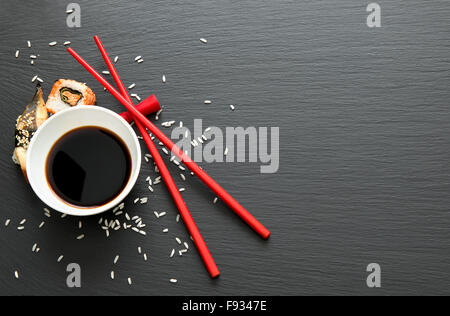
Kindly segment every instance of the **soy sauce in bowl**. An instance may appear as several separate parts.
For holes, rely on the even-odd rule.
[[[47,181],[56,195],[69,204],[83,208],[96,207],[107,204],[119,195],[126,186],[129,180],[131,172],[131,156],[124,142],[112,132],[104,128],[93,126],[86,126],[69,131],[56,141],[49,153],[46,160],[46,173]]]

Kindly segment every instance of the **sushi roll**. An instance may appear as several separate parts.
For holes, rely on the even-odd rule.
[[[95,105],[96,101],[95,95],[93,92],[86,84],[78,82],[74,80],[66,79],[60,79],[55,82],[47,100],[46,106],[48,113],[54,114],[59,111],[78,105]]]
[[[20,165],[25,178],[27,178],[26,173],[26,153],[31,139],[36,131],[48,117],[47,111],[43,97],[43,91],[39,84],[36,87],[36,91],[31,102],[27,105],[23,114],[18,117],[15,130],[15,147],[12,158],[15,163]]]

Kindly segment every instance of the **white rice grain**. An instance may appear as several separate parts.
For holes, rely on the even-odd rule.
[[[116,255],[116,256],[113,262],[114,262],[114,265],[118,263],[117,262],[119,261],[120,256],[118,255]]]
[[[79,240],[82,240],[85,236],[86,235],[82,234],[80,235],[75,239]]]
[[[230,108],[233,112],[235,110],[235,106],[234,105],[230,105]]]
[[[59,263],[63,260],[64,256],[62,255],[58,257],[57,262]]]
[[[62,44],[65,46],[67,46],[71,44],[71,42],[70,41],[66,41]]]
[[[28,40],[27,43],[28,47],[31,48],[32,46],[31,41]]]
[[[128,284],[131,285],[132,285],[132,280],[129,276],[128,278]]]
[[[173,283],[177,283],[178,282],[177,279],[170,279],[170,282]]]
[[[16,271],[14,271],[14,275],[16,279],[19,279],[19,273],[16,269]]]
[[[171,259],[173,257],[175,253],[175,249],[172,249],[170,256]]]
[[[5,221],[5,227],[9,226],[9,225],[11,221],[12,220],[8,219]]]
[[[18,58],[20,54],[20,50],[16,50],[15,54],[15,58]]]
[[[205,44],[207,43],[207,39],[203,38],[200,38],[200,41]]]
[[[50,41],[49,46],[51,46],[52,47],[57,45],[57,42],[55,41],[51,42]]]
[[[138,60],[142,59],[142,56],[138,55],[140,56],[135,57],[135,61],[139,61]]]
[[[210,104],[213,102],[210,100],[204,100],[204,104]]]
[[[182,243],[180,239],[181,238],[176,237],[175,239],[177,242],[177,243],[181,245]]]
[[[166,77],[164,74],[162,77],[162,82],[165,83],[166,83]]]
[[[39,228],[42,228],[45,224],[45,223],[43,220],[39,226]]]
[[[132,89],[137,85],[134,83],[133,83],[127,88],[131,90]]]
[[[117,63],[119,59],[119,56],[115,56],[114,61],[114,63]]]

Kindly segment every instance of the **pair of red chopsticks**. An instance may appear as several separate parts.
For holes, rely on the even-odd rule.
[[[174,154],[184,163],[186,167],[196,175],[223,201],[240,217],[265,240],[270,237],[270,231],[265,227],[243,207],[188,156],[179,148],[141,113],[136,109],[104,47],[97,35],[94,39],[109,69],[110,73],[113,77],[120,93],[80,56],[71,48],[67,49],[70,54],[89,72],[127,109],[129,114],[135,122],[161,174],[164,181],[172,196],[179,210],[183,220],[200,254],[211,277],[214,278],[218,277],[220,273],[192,217],[184,201],[163,160],[151,138],[146,130],[147,129],[167,147]]]

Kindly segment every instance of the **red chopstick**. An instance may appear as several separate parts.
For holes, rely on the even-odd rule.
[[[98,81],[123,105],[124,105],[131,114],[133,114],[134,118],[140,122],[169,149],[195,174],[224,202],[245,222],[263,238],[266,239],[270,237],[270,231],[255,218],[228,193],[204,171],[188,156],[179,148],[162,132],[143,115],[124,97],[78,54],[70,47],[66,50]]]
[[[141,102],[137,105],[136,104],[136,109],[144,115],[146,116],[150,114],[158,112],[161,108],[158,101],[154,95],[151,95],[151,96]],[[119,114],[129,123],[133,122],[133,118],[131,116],[129,112],[126,111]]]
[[[209,251],[207,246],[200,233],[180,193],[163,160],[151,138],[143,125],[137,120],[135,120],[137,126],[160,172],[167,187],[179,210],[183,220],[200,254],[211,277],[214,278],[218,277],[220,273]],[[120,92],[126,98],[129,103],[133,103],[115,68],[98,36],[95,36],[94,39]],[[130,115],[134,118],[133,114]]]

